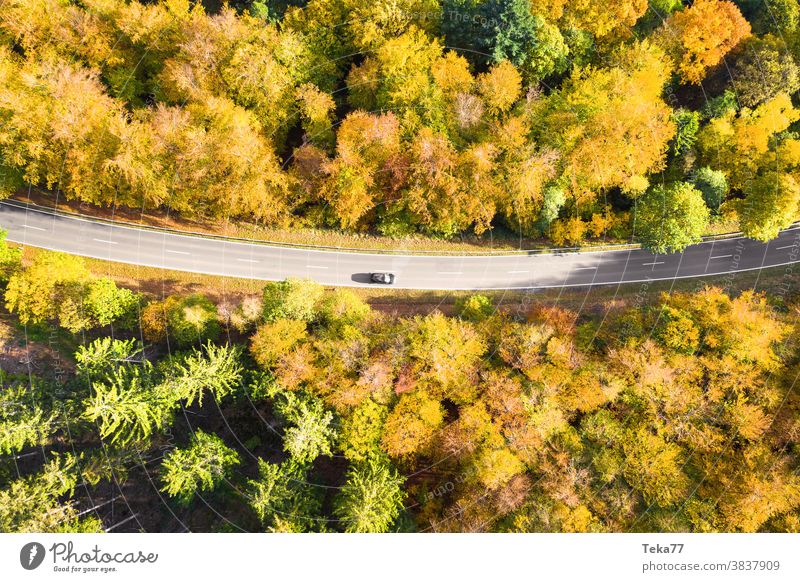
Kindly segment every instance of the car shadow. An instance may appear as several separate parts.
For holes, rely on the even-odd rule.
[[[371,273],[354,273],[351,277],[351,281],[362,284],[368,284],[372,283],[371,278]]]

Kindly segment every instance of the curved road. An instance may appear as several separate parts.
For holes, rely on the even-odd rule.
[[[277,281],[289,277],[308,277],[326,285],[347,286],[367,286],[369,272],[388,271],[397,274],[395,288],[432,290],[525,289],[629,283],[727,274],[800,262],[800,228],[795,227],[782,232],[778,238],[766,244],[740,237],[706,242],[691,246],[682,253],[657,256],[640,249],[542,254],[524,253],[490,256],[428,256],[342,252],[294,248],[169,233],[59,214],[10,202],[1,202],[0,207],[0,228],[8,230],[8,241],[82,256],[137,265],[223,276]]]

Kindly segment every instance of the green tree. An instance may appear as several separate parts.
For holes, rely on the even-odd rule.
[[[75,354],[77,374],[84,376],[88,379],[97,379],[110,373],[120,365],[131,361],[142,350],[135,339],[121,340],[108,337],[95,339],[88,344],[79,346]]]
[[[470,295],[456,301],[456,310],[461,318],[466,320],[475,322],[483,320],[490,316],[496,311],[491,299],[483,295]]]
[[[738,208],[740,227],[746,236],[766,242],[776,237],[780,230],[789,227],[797,216],[798,208],[800,208],[800,186],[793,175],[785,173],[771,171],[755,178],[746,190],[746,199],[738,201]]]
[[[678,156],[686,154],[694,146],[699,128],[700,115],[696,112],[683,109],[677,109],[672,116],[676,127],[676,131],[671,143],[671,148],[673,156]]]
[[[92,382],[92,394],[85,402],[84,419],[97,423],[101,438],[108,439],[113,444],[123,445],[144,442],[152,436],[154,432],[163,428],[171,417],[176,402],[171,395],[160,393],[153,384],[151,367],[147,361],[144,365],[124,366],[116,368],[104,380]]]
[[[388,531],[400,513],[405,495],[402,489],[403,481],[388,460],[372,457],[349,468],[346,481],[335,501],[335,514],[341,521],[345,532],[380,533]]]
[[[735,114],[739,107],[737,98],[735,92],[727,88],[722,94],[707,100],[704,104],[701,110],[701,117],[705,120],[716,118],[724,117],[730,113]]]
[[[16,381],[0,371],[0,427],[0,454],[5,455],[16,453],[28,446],[44,446],[57,427],[57,415],[48,410],[44,402],[44,395],[39,379],[26,377],[25,382]]]
[[[38,473],[11,481],[9,485],[0,490],[0,530],[4,532],[37,533],[102,532],[102,525],[96,517],[81,518],[78,509],[73,501],[61,501],[73,493],[79,479],[74,456],[64,455],[50,458]]]
[[[514,64],[522,73],[527,81],[535,83],[555,73],[561,73],[567,68],[569,49],[557,26],[547,21],[545,17],[533,11],[531,3],[525,0],[491,0],[484,2],[473,0],[445,0],[442,4],[442,28],[447,46],[462,50],[468,58],[481,68],[490,63],[497,63],[507,60]]]
[[[717,213],[722,203],[726,198],[729,191],[728,182],[723,172],[706,167],[702,167],[692,175],[691,180],[695,187],[702,193],[704,201],[712,212]]]
[[[701,192],[690,184],[681,182],[653,188],[638,200],[636,211],[636,227],[637,235],[643,247],[655,253],[662,254],[681,251],[690,245],[700,241],[709,221],[709,210],[704,201]]]
[[[200,350],[194,349],[181,361],[177,362],[168,369],[167,377],[159,388],[160,391],[170,394],[176,399],[183,399],[187,407],[197,402],[202,407],[204,393],[209,390],[217,401],[232,393],[242,381],[243,369],[240,363],[241,347],[228,345],[219,346],[209,343]]]
[[[314,320],[317,314],[317,306],[323,294],[324,289],[321,285],[311,280],[290,278],[279,282],[271,282],[266,285],[263,292],[263,312],[265,321],[271,322],[277,319],[294,319],[307,322]]]
[[[139,299],[136,293],[128,289],[118,287],[114,281],[108,278],[99,278],[88,283],[83,299],[83,306],[93,325],[98,326],[105,326],[117,321],[124,328],[132,328],[137,324],[138,317]]]
[[[0,287],[4,286],[12,275],[21,267],[21,251],[13,247],[9,246],[5,239],[8,233],[0,228]]]
[[[175,498],[183,505],[188,505],[197,493],[212,491],[228,478],[231,472],[240,462],[238,453],[225,445],[223,441],[217,436],[197,430],[190,445],[185,448],[176,448],[166,454],[161,464],[162,474],[161,479],[163,483],[162,491]]]
[[[275,404],[275,412],[291,425],[284,430],[283,441],[284,449],[297,463],[304,464],[310,463],[320,455],[328,456],[332,454],[334,441],[337,435],[335,427],[333,423],[334,419],[333,413],[326,409],[322,401],[316,398],[298,392],[284,392]]]
[[[531,3],[527,0],[489,0],[480,5],[480,15],[489,23],[493,23],[490,38],[479,39],[485,43],[485,49],[493,62],[510,61],[522,72],[528,82],[537,82],[555,73],[562,73],[567,67],[569,50],[557,27],[549,23],[542,17],[531,12]]]
[[[647,35],[663,24],[664,20],[673,13],[683,8],[683,4],[682,0],[649,0],[647,12],[636,22],[635,29],[645,35]]]
[[[732,67],[731,76],[738,100],[742,106],[753,108],[775,97],[780,93],[794,94],[800,87],[800,70],[783,40],[771,35],[761,37],[753,37],[744,42],[737,51],[738,55]]]
[[[186,346],[204,342],[208,340],[215,341],[221,332],[217,309],[213,302],[201,294],[193,294],[170,304],[166,314],[167,324],[170,336],[179,346]]]
[[[263,524],[272,532],[296,533],[319,530],[321,521],[319,516],[321,509],[320,499],[308,480],[308,467],[299,464],[293,459],[289,459],[279,464],[267,462],[260,458],[258,462],[259,474],[258,479],[248,481],[249,495],[249,503]]]
[[[559,187],[551,185],[544,188],[543,193],[543,202],[541,211],[539,215],[538,225],[541,232],[546,234],[549,229],[551,224],[557,219],[561,208],[566,201],[566,196],[563,189]]]

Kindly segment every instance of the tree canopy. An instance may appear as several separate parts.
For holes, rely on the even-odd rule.
[[[0,523],[6,531],[93,531],[113,525],[113,513],[101,509],[120,487],[137,508],[141,527],[156,528],[171,523],[197,531],[237,528],[281,532],[318,531],[384,532],[389,531],[792,531],[800,510],[800,482],[796,474],[798,400],[794,392],[797,297],[705,287],[635,298],[621,293],[600,309],[573,310],[539,301],[512,309],[498,300],[465,299],[459,315],[410,316],[378,311],[338,291],[323,291],[313,319],[276,319],[230,340],[170,351],[167,336],[155,342],[96,334],[76,350],[73,368],[58,379],[34,365],[35,373],[0,373]],[[643,204],[688,196],[702,201],[702,194],[686,183],[676,192],[652,189],[637,201]],[[75,445],[74,452],[63,454],[65,438]],[[295,334],[290,349],[279,333]],[[16,457],[37,459],[14,465]],[[242,346],[250,341],[253,358]]]
[[[138,0],[7,0],[0,21],[0,192],[7,197],[29,185],[76,202],[153,212],[167,209],[183,219],[246,221],[280,229],[329,228],[394,237],[480,235],[501,227],[527,237],[548,237],[557,245],[581,246],[585,239],[630,239],[635,221],[630,202],[654,184],[689,182],[702,167],[725,172],[729,187],[722,200],[709,199],[716,216],[747,221],[735,201],[750,194],[747,180],[735,166],[762,165],[763,153],[742,142],[755,139],[766,119],[788,119],[781,129],[763,129],[777,141],[791,139],[789,127],[796,119],[777,106],[799,91],[797,30],[800,12],[792,0],[765,3],[718,0],[596,3],[586,0],[409,0],[366,4],[355,0],[268,2],[240,0],[213,10],[185,0],[145,2]],[[81,316],[65,314],[73,330],[86,325]]]

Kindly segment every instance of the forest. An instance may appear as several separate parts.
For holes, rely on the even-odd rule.
[[[400,237],[419,235],[444,238],[499,230],[576,247],[587,240],[636,240],[658,253],[681,250],[720,223],[765,241],[798,218],[800,150],[796,96],[800,83],[800,8],[795,0],[621,0],[610,3],[585,0],[234,0],[227,4],[181,0],[5,0],[0,15],[0,197],[38,187],[52,197],[98,206],[172,211],[180,215],[243,220],[296,229],[310,227]]]
[[[362,532],[800,532],[800,396],[795,387],[800,368],[800,294],[741,292],[700,284],[694,292],[678,291],[658,296],[654,302],[609,302],[606,309],[572,309],[541,300],[502,304],[492,295],[463,295],[448,314],[436,309],[404,314],[374,308],[353,290],[324,288],[308,279],[265,283],[262,293],[218,302],[201,293],[158,296],[131,290],[90,272],[84,259],[40,250],[26,256],[0,240],[0,284],[5,311],[0,314],[0,532],[185,531]]]

